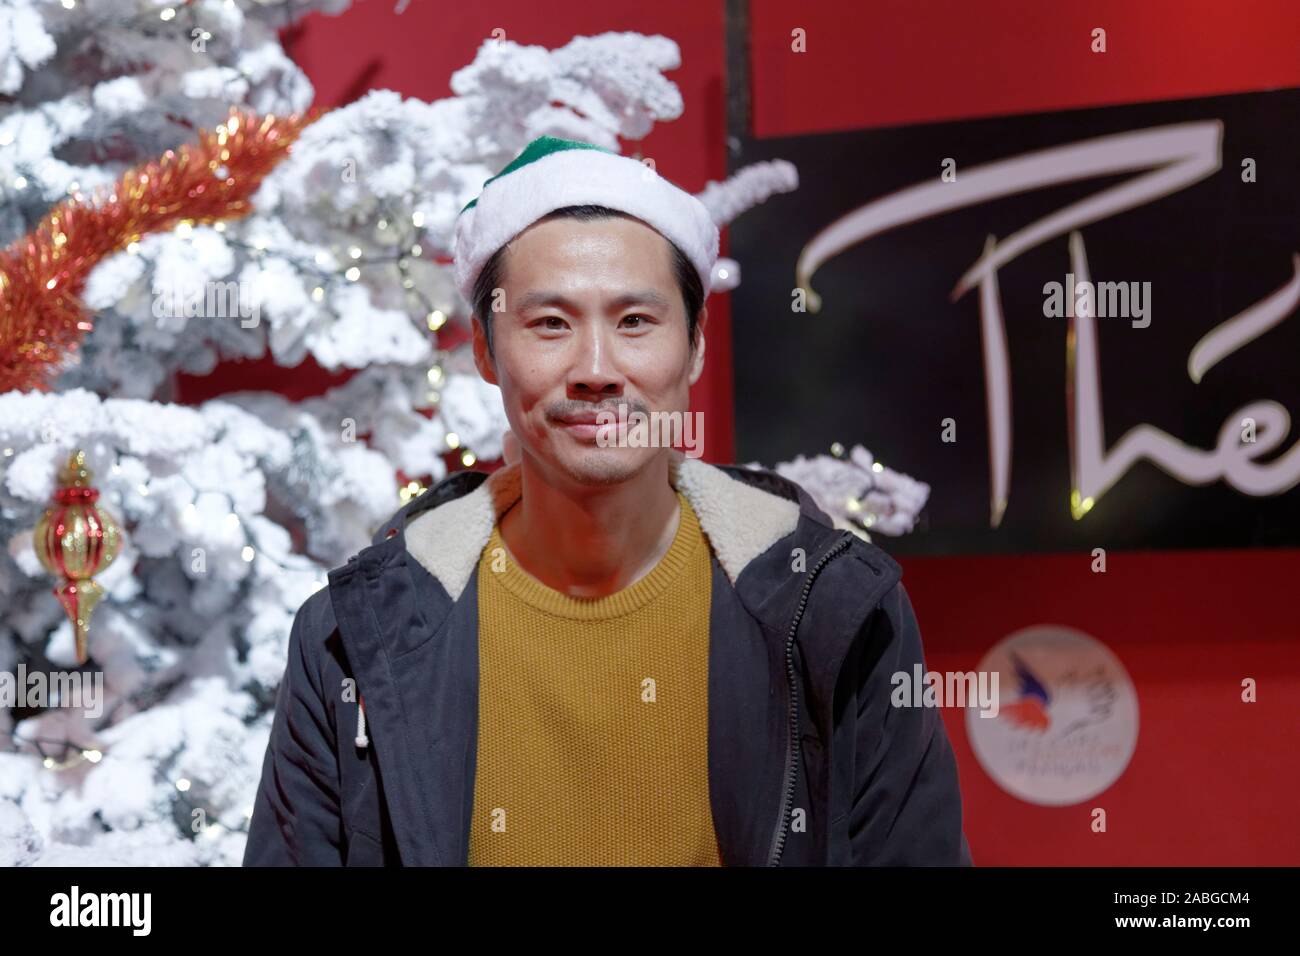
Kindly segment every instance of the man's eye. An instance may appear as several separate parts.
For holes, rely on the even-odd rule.
[[[547,330],[557,331],[562,329],[564,325],[564,320],[557,316],[549,316],[542,319],[541,322]]]
[[[635,320],[639,320],[637,325],[634,325],[633,328],[639,328],[650,321],[648,316],[638,314],[634,314],[623,317],[623,321]]]

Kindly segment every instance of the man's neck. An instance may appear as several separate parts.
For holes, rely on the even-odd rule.
[[[524,571],[548,587],[575,598],[596,598],[612,594],[633,584],[652,570],[669,550],[679,526],[680,510],[676,492],[668,480],[668,458],[621,484],[606,486],[557,486],[546,481],[526,454],[520,462],[522,498],[501,517],[498,527],[510,555]]]

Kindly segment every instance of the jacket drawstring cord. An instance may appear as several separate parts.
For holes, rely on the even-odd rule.
[[[366,727],[363,696],[358,695],[358,710],[357,729],[355,741],[356,748],[364,748],[368,747],[368,737],[366,733]]]

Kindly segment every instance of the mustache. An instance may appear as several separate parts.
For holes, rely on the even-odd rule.
[[[548,407],[545,415],[551,421],[564,421],[581,415],[600,415],[604,411],[617,416],[620,406],[626,406],[628,415],[637,410],[648,415],[650,410],[646,403],[633,399],[619,399],[618,401],[597,403],[577,401],[560,402]]]

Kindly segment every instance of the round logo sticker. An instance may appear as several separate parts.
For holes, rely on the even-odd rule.
[[[1064,806],[1079,803],[1104,791],[1120,777],[1135,751],[1138,732],[1138,703],[1135,689],[1123,664],[1104,644],[1082,632],[1065,626],[1041,625],[1014,632],[993,647],[980,662],[979,671],[989,673],[998,706],[984,709],[969,708],[966,715],[968,738],[983,768],[1003,789],[1024,801],[1045,806]]]

